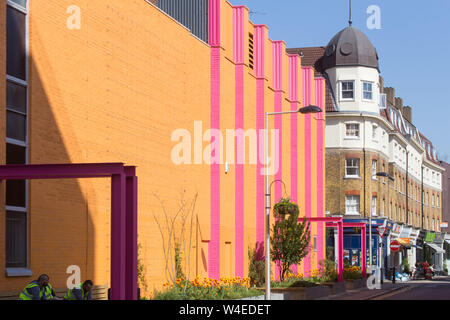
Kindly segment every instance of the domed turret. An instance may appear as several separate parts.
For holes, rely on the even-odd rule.
[[[333,37],[327,46],[322,61],[322,69],[325,70],[335,67],[346,66],[359,66],[375,68],[379,71],[378,56],[375,48],[365,34],[352,26],[349,26],[341,31]]]

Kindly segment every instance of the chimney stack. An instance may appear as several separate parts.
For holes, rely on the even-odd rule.
[[[404,106],[403,109],[403,114],[404,118],[406,118],[411,124],[412,122],[412,108],[409,106]]]
[[[395,106],[403,115],[403,99],[398,97],[395,97]]]
[[[384,92],[386,95],[387,103],[392,106],[396,105],[395,104],[395,89],[391,87],[386,87],[384,88]]]

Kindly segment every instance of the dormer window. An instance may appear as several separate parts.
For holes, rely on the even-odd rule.
[[[341,84],[341,100],[353,100],[354,98],[354,81],[342,81]]]
[[[373,100],[373,84],[374,83],[370,82],[363,81],[363,100]]]

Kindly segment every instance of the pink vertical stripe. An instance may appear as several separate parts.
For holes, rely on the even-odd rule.
[[[283,51],[283,41],[273,41],[273,85],[275,93],[274,96],[274,112],[282,112],[282,101],[283,71],[282,60],[284,52]],[[279,156],[274,159],[279,162],[278,170],[275,174],[275,180],[282,180],[282,115],[275,115],[274,124],[274,129],[279,131],[278,153]],[[275,192],[274,201],[275,203],[279,201],[282,196],[282,183],[276,182],[278,183],[274,183]]]
[[[311,114],[306,114],[304,118],[304,122],[305,154],[305,166],[304,170],[305,176],[305,217],[311,217],[311,174],[311,167],[312,169],[311,160]],[[302,69],[303,77],[303,85],[304,101],[304,105],[307,106],[311,103],[311,68],[306,67]],[[304,275],[310,275],[311,267],[311,252],[304,259]]]
[[[282,67],[283,49],[283,45],[282,41],[273,41],[272,52],[273,50],[273,87],[275,92],[274,95],[274,112],[282,112],[282,79],[283,73]],[[278,155],[275,159],[278,163],[278,170],[274,176],[274,180],[278,180],[282,181],[282,115],[274,115],[274,129],[279,131],[279,140],[278,144],[275,144],[278,149]],[[277,181],[274,185],[274,203],[278,202],[282,196],[282,183]],[[276,262],[275,275],[276,279],[279,279],[281,268],[280,262]]]
[[[244,138],[243,134],[244,124],[244,7],[233,7],[233,20],[234,42],[234,59],[236,64],[235,71],[235,128],[236,132],[235,143],[235,161],[236,165],[235,184],[235,276],[240,277],[244,277],[244,151]]]
[[[211,47],[211,129],[220,129],[220,38],[220,0],[209,0],[209,39]],[[220,279],[220,163],[212,162],[211,167],[211,179],[210,183],[211,187],[210,191],[211,207],[210,241],[208,245],[208,272],[210,278]],[[212,149],[211,159],[220,159],[220,150],[216,148]],[[211,138],[211,143],[218,137]]]
[[[298,140],[297,142],[298,134],[298,114],[292,114],[291,117],[291,162],[291,198],[294,203],[298,203]],[[298,110],[298,104],[297,102],[298,98],[298,55],[289,56],[289,100],[291,100],[291,110]],[[295,275],[298,271],[298,265],[294,265],[290,268]]]
[[[317,115],[317,184],[317,217],[324,217],[324,127],[323,112]],[[324,78],[316,78],[315,81],[316,105],[320,107],[323,111],[325,109],[324,98]],[[318,263],[325,258],[324,231],[324,227],[323,223],[318,223],[318,240],[317,244],[318,256]]]
[[[263,259],[263,253],[265,234],[265,217],[264,206],[265,208],[264,197],[265,192],[264,189],[264,176],[262,173],[264,158],[264,148],[264,135],[260,134],[264,128],[264,109],[265,101],[264,97],[265,77],[265,25],[255,25],[254,29],[255,51],[255,65],[256,87],[256,119],[257,141],[258,141],[257,148],[258,159],[256,169],[256,241],[257,249],[259,249],[259,253],[258,258]]]

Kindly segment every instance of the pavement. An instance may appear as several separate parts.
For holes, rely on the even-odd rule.
[[[441,277],[434,277],[433,280],[416,280],[405,282],[397,282],[394,284],[390,281],[385,280],[380,289],[374,289],[370,290],[366,286],[355,290],[348,290],[343,293],[318,299],[319,300],[391,300],[414,299],[435,299],[440,297],[446,299],[450,299],[450,277],[439,276]],[[434,291],[437,295],[433,294]],[[437,293],[439,289],[439,295]]]
[[[392,282],[385,282],[381,285],[381,289],[375,289],[369,290],[366,286],[358,289],[352,290],[347,290],[346,292],[322,298],[317,300],[369,300],[400,290],[404,289],[407,285],[405,283],[397,282],[393,285]]]

